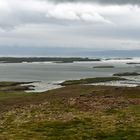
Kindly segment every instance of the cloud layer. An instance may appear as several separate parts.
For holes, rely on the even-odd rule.
[[[37,47],[42,46],[44,47],[49,46],[53,46],[57,47],[61,46],[66,47],[83,47],[99,49],[140,49],[139,45],[140,43],[140,9],[138,0],[84,0],[33,0],[0,0],[0,46],[33,46]]]
[[[90,2],[94,3],[107,4],[105,5],[110,4],[112,5],[113,4],[121,5],[124,4],[122,5],[126,4],[130,4],[139,5],[140,3],[140,1],[138,0],[50,0],[48,1],[61,2]]]
[[[72,2],[68,2],[64,3],[64,2],[55,3],[49,0],[24,0],[26,1],[20,0],[0,0],[0,28],[6,29],[10,29],[20,25],[29,24],[35,24],[46,23],[46,24],[51,22],[54,23],[63,23],[67,21],[67,20],[71,22],[71,21],[82,22],[87,22],[93,24],[112,24],[112,21],[110,20],[110,16],[116,16],[128,14],[134,12],[135,12],[140,9],[136,6],[130,6],[132,5],[126,6],[115,6],[111,5],[107,6],[103,6],[98,4],[91,4],[88,0],[85,4],[81,1],[77,2],[79,3]],[[134,13],[137,14],[139,13]]]
[[[85,4],[81,3],[53,3],[49,1],[28,0],[22,1],[24,0],[12,0],[14,1],[8,0],[0,0],[0,27],[6,29],[14,27],[18,25],[24,24],[39,23],[45,23],[49,22],[54,19],[61,20],[80,21],[84,22],[101,23],[112,23],[104,17],[99,14],[95,8],[96,7],[89,4],[90,3]]]

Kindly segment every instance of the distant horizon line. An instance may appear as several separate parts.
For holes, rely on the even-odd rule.
[[[140,56],[136,57],[130,56],[132,57],[122,56],[102,56],[104,57],[98,56],[91,56],[93,57],[89,56],[46,56],[48,55],[44,56],[36,56],[26,55],[28,56],[22,55],[23,56],[19,55],[21,56],[15,55],[7,55],[9,56],[4,55],[0,55],[0,58],[94,58],[92,59],[97,58],[125,58],[123,59],[128,58],[128,59],[131,58],[140,58]]]

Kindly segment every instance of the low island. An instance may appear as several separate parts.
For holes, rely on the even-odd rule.
[[[76,61],[86,62],[87,61],[101,61],[101,59],[97,58],[90,58],[84,57],[86,58],[82,57],[0,57],[0,62],[3,63],[15,63],[30,62],[47,62],[62,63],[72,63]]]
[[[112,76],[139,76],[140,74],[140,73],[134,72],[126,72],[122,73],[117,73]]]
[[[129,65],[140,64],[140,62],[128,62],[130,63],[126,63]]]
[[[92,68],[114,68],[116,67],[109,65],[111,66],[107,65],[109,66],[95,66]]]

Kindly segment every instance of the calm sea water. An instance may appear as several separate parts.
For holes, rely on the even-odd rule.
[[[40,88],[42,85],[42,88],[45,87],[48,89],[50,89],[53,84],[61,81],[73,79],[78,79],[92,77],[97,77],[110,76],[115,73],[126,72],[140,72],[140,66],[139,64],[135,65],[129,65],[125,63],[130,62],[135,62],[139,61],[140,63],[140,59],[136,59],[138,60],[113,60],[98,62],[83,62],[67,63],[63,63],[59,64],[46,62],[47,63],[26,63],[8,64],[0,63],[0,81],[41,81],[40,84]],[[101,66],[108,65],[112,65],[116,67],[114,68],[105,68],[107,69],[99,68],[101,69],[93,68],[95,66]],[[138,81],[140,80],[139,76],[135,77],[129,77]]]

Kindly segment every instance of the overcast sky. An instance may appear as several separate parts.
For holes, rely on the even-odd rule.
[[[40,48],[45,47],[53,47],[57,48],[61,47],[76,48],[91,48],[97,50],[109,50],[114,49],[121,50],[140,49],[140,0],[0,0],[0,47],[19,47],[32,48],[36,47]]]

